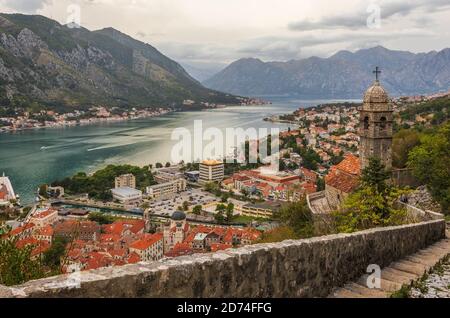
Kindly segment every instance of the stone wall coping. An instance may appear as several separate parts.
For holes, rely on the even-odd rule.
[[[172,268],[186,267],[209,264],[219,261],[224,261],[231,258],[237,259],[238,263],[241,264],[241,257],[247,255],[261,251],[268,251],[276,249],[281,253],[285,253],[287,247],[306,245],[311,245],[318,242],[327,242],[339,240],[344,240],[350,237],[365,237],[373,234],[412,228],[427,225],[433,226],[443,222],[445,230],[445,221],[441,219],[418,223],[379,228],[375,228],[353,233],[343,233],[298,240],[288,240],[276,243],[265,243],[245,246],[240,248],[221,251],[215,253],[197,254],[152,262],[143,262],[135,264],[115,267],[111,267],[56,276],[28,282],[18,286],[8,287],[0,285],[0,298],[5,297],[9,298],[14,297],[32,297],[35,295],[57,296],[60,291],[74,288],[95,283],[104,282],[116,278],[124,278],[133,276],[148,272],[160,272],[163,281],[167,272]]]

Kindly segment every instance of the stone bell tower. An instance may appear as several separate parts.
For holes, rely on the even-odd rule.
[[[387,93],[384,88],[380,85],[379,78],[380,71],[377,66],[373,74],[376,74],[376,79],[373,85],[365,93],[363,105],[360,109],[360,125],[359,130],[360,142],[359,153],[360,151],[361,170],[368,166],[369,158],[374,157],[379,158],[389,171],[392,167],[392,151],[393,129],[393,111],[392,106],[389,102],[389,98]]]

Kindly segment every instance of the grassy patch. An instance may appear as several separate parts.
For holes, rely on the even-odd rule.
[[[396,291],[397,292],[392,293],[390,297],[393,298],[409,298],[410,296],[411,288],[413,288],[409,285],[403,285],[400,290]]]
[[[250,223],[254,221],[261,222],[266,222],[271,221],[270,219],[262,218],[258,218],[242,215],[240,215],[233,218],[233,223],[242,223],[246,224]]]

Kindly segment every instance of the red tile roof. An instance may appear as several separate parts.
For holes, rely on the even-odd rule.
[[[100,242],[103,243],[116,243],[120,241],[121,240],[121,236],[116,234],[101,234],[100,237]]]
[[[141,250],[145,250],[152,246],[154,244],[163,239],[163,234],[161,233],[156,233],[158,234],[148,235],[147,235],[143,238],[137,241],[136,241],[130,245],[130,248]]]
[[[304,176],[307,178],[315,181],[317,178],[317,174],[310,170],[306,168],[302,167],[301,170]]]
[[[345,193],[350,193],[352,192],[358,187],[359,183],[359,179],[357,176],[348,174],[346,173],[339,172],[339,170],[332,170],[326,177],[325,179],[326,185],[331,186]]]
[[[234,180],[231,178],[229,178],[222,181],[222,182],[224,185],[228,185],[234,183]]]
[[[40,241],[34,238],[26,238],[21,240],[20,240],[16,242],[16,247],[19,249],[25,248],[26,246],[33,245],[38,245]]]
[[[37,230],[36,233],[37,235],[46,236],[53,236],[54,231],[51,225],[48,225],[42,228]]]
[[[105,253],[96,252],[92,252],[88,254],[88,259],[86,263],[86,270],[90,270],[108,266],[111,265],[111,260],[110,256]]]
[[[16,246],[18,249],[22,249],[28,246],[33,246],[33,251],[32,249],[31,256],[33,257],[41,254],[48,250],[50,247],[50,243],[49,243],[45,241],[38,240],[34,238],[25,238],[27,239],[20,240],[16,242]]]
[[[328,186],[331,186],[345,193],[350,193],[354,191],[357,187],[359,183],[360,167],[360,163],[359,159],[355,156],[351,154],[347,154],[344,159],[341,163],[337,165],[332,167],[330,173],[325,177],[325,181]]]
[[[130,264],[134,264],[140,262],[141,260],[140,256],[137,253],[133,252],[131,253],[130,253],[127,259],[127,263]]]
[[[32,216],[32,218],[38,219],[42,219],[49,216],[50,215],[57,212],[56,210],[50,208],[46,210]]]
[[[105,233],[110,234],[122,235],[123,232],[127,230],[131,231],[132,233],[136,234],[142,231],[145,227],[145,221],[143,220],[120,220],[108,225],[103,226]]]
[[[188,243],[179,243],[175,245],[173,249],[165,254],[165,256],[170,257],[177,257],[185,255],[189,255],[193,254],[193,250]]]
[[[262,235],[260,231],[254,229],[246,228],[248,229],[244,229],[242,234],[242,238],[247,239],[253,241],[254,241],[260,238],[261,236]]]
[[[360,175],[361,170],[359,158],[351,154],[347,154],[342,162],[338,164],[335,168],[344,172],[354,175]]]
[[[211,249],[211,252],[216,252],[222,250],[226,250],[232,248],[232,245],[230,244],[218,243],[214,243],[210,245]]]
[[[11,231],[8,235],[12,237],[22,234],[25,231],[33,228],[36,225],[33,223],[28,223],[23,226],[17,228]]]
[[[234,180],[239,181],[245,181],[251,179],[247,176],[239,174],[235,174],[233,177]]]
[[[31,254],[32,257],[39,255],[45,252],[50,249],[51,245],[49,242],[45,241],[38,241],[40,242],[38,246],[34,248]]]

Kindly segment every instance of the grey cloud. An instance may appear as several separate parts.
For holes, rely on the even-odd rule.
[[[428,37],[433,34],[426,31],[415,29],[404,30],[389,32],[354,31],[348,32],[325,32],[320,34],[304,33],[298,36],[292,37],[264,37],[250,40],[240,46],[242,48],[237,51],[238,55],[242,54],[249,56],[272,60],[284,60],[295,59],[304,57],[304,52],[309,51],[322,52],[318,54],[324,56],[335,51],[336,47],[356,49],[371,47],[382,44],[387,41],[399,38],[418,37]]]
[[[254,38],[245,41],[241,41],[232,46],[199,43],[197,44],[166,42],[155,43],[160,50],[165,54],[176,60],[192,65],[200,63],[209,63],[213,61],[217,63],[228,63],[237,59],[247,57],[253,57],[262,59],[268,61],[283,61],[303,58],[312,55],[316,55],[324,57],[336,51],[336,48],[349,49],[357,49],[371,47],[378,45],[382,45],[387,41],[399,38],[406,38],[429,37],[433,33],[418,29],[403,30],[390,32],[354,31],[348,32],[332,32],[328,31],[324,32],[305,32],[296,36],[284,37],[274,36]]]
[[[317,21],[305,20],[288,23],[288,29],[295,31],[305,31],[329,29],[343,28],[344,29],[358,29],[366,27],[366,23],[368,15],[367,7],[361,7],[348,14],[332,16],[326,17]],[[384,2],[379,4],[381,9],[381,19],[389,19],[395,16],[406,16],[417,10],[422,10],[430,13],[450,8],[450,4],[449,0],[413,0],[405,2]]]
[[[50,4],[54,1],[52,0],[1,0],[0,3],[12,9],[22,13],[34,13],[38,10],[43,8],[45,4]]]

